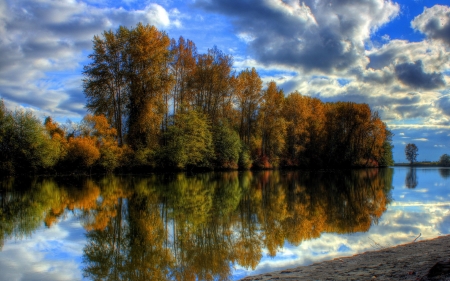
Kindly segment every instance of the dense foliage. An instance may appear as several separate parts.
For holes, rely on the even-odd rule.
[[[95,36],[93,42],[93,53],[89,56],[91,63],[85,66],[83,84],[87,102],[86,107],[93,115],[87,115],[78,126],[62,128],[48,117],[43,127],[30,112],[10,112],[2,105],[0,138],[2,155],[2,170],[11,173],[29,168],[20,166],[26,163],[34,170],[56,167],[65,171],[113,171],[118,168],[127,169],[171,169],[216,168],[234,169],[290,167],[364,167],[387,166],[393,164],[391,134],[376,112],[372,112],[368,105],[349,102],[327,103],[295,92],[287,95],[272,81],[265,86],[255,68],[233,72],[232,57],[223,53],[215,47],[202,54],[198,54],[194,43],[181,37],[177,42],[152,26],[139,24],[134,28],[121,27],[116,31],[106,31],[100,36]],[[30,128],[21,130],[12,129],[22,123]]]

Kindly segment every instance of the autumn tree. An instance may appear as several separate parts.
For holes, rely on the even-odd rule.
[[[292,92],[285,100],[283,110],[283,116],[286,121],[287,130],[286,132],[285,163],[283,164],[290,166],[292,165],[297,166],[305,159],[301,159],[306,149],[306,146],[309,141],[309,136],[307,128],[308,123],[310,120],[312,112],[309,107],[309,103],[310,97],[306,97],[297,92]],[[315,116],[317,119],[319,116]]]
[[[283,117],[282,112],[284,100],[284,94],[281,89],[277,88],[276,83],[272,81],[273,82],[268,83],[268,86],[263,95],[263,99],[259,113],[259,128],[261,136],[260,152],[259,154],[261,165],[265,167],[273,166],[277,166],[279,162],[279,158],[284,148],[285,141],[286,123]],[[270,164],[265,161],[269,160]]]
[[[236,79],[235,94],[237,102],[237,106],[239,111],[239,134],[241,139],[246,145],[250,145],[250,138],[255,134],[257,126],[257,114],[262,98],[262,81],[255,68],[250,69],[252,70],[247,69],[240,72]]]
[[[128,58],[126,66],[130,92],[129,97],[129,103],[127,108],[129,113],[128,120],[128,142],[133,149],[146,148],[153,150],[157,148],[159,143],[160,131],[164,116],[167,109],[164,102],[164,96],[170,89],[172,82],[171,76],[169,70],[169,63],[171,58],[171,54],[169,48],[170,44],[170,40],[166,33],[157,30],[154,26],[138,24],[136,28],[130,31],[129,43],[127,49]]]
[[[326,116],[327,106],[318,99],[316,98],[307,98],[307,106],[309,113],[307,116],[307,121],[306,128],[307,132],[305,142],[305,150],[301,159],[302,165],[310,167],[320,167],[324,166],[326,159],[322,156],[325,150],[327,133],[325,128],[326,122]]]
[[[173,58],[170,64],[170,69],[173,76],[174,82],[172,89],[173,108],[173,112],[186,109],[193,103],[193,97],[194,93],[193,88],[193,78],[195,74],[197,50],[195,44],[190,40],[186,40],[182,37],[177,41],[172,38],[170,48]]]
[[[81,168],[88,169],[92,167],[100,157],[100,153],[99,149],[96,144],[95,140],[89,137],[82,136],[78,137],[73,137],[69,138],[67,155],[66,159],[69,163],[68,165]]]
[[[326,116],[326,130],[327,136],[326,149],[327,161],[329,166],[343,164],[347,166],[378,166],[378,162],[383,157],[383,145],[386,138],[386,126],[380,119],[377,112],[372,113],[370,107],[366,104],[358,104],[350,102],[338,102],[334,104],[329,104]]]
[[[216,47],[214,47],[205,54],[201,54],[197,56],[196,67],[193,84],[195,92],[194,99],[194,105],[196,109],[207,115],[212,124],[217,124],[224,114],[223,109],[232,107],[233,98],[230,83],[230,76],[232,65],[232,57],[225,54]]]
[[[102,37],[94,36],[94,52],[89,57],[93,61],[84,68],[85,79],[83,80],[84,90],[87,100],[87,108],[96,115],[104,114],[109,122],[116,130],[118,134],[119,145],[123,145],[123,135],[126,131],[128,138],[128,142],[133,148],[149,146],[154,148],[158,142],[159,131],[167,106],[164,102],[164,97],[170,91],[171,77],[169,70],[169,63],[171,59],[171,54],[169,48],[170,40],[166,33],[157,30],[154,26],[139,24],[132,30],[121,26],[115,33],[111,31],[105,31]],[[128,121],[125,129],[124,120]]]
[[[418,149],[416,145],[411,143],[410,143],[406,145],[405,149],[405,153],[406,159],[410,162],[411,166],[416,160],[416,158],[418,154]]]
[[[96,146],[99,148],[100,156],[98,163],[102,168],[108,172],[111,172],[120,165],[123,159],[123,155],[127,152],[128,147],[125,145],[121,147],[118,145],[117,138],[117,130],[111,127],[104,115],[86,115],[83,119],[84,136],[93,138],[96,142]]]

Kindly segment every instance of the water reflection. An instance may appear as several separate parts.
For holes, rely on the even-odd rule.
[[[255,269],[262,257],[264,248],[270,256],[275,256],[286,241],[295,245],[317,237],[324,233],[349,233],[367,231],[371,225],[377,222],[391,200],[392,176],[393,170],[366,170],[330,172],[280,172],[276,171],[213,173],[188,176],[184,174],[143,177],[117,177],[70,179],[48,179],[26,182],[2,181],[0,188],[0,241],[30,235],[44,222],[47,227],[52,227],[69,212],[76,214],[86,231],[87,241],[83,250],[83,276],[93,280],[225,280],[231,279],[233,265]]]
[[[440,174],[442,178],[446,179],[450,177],[450,168],[439,168],[439,174]]]
[[[413,168],[411,167],[408,172],[405,179],[405,186],[408,188],[412,189],[416,187],[418,185],[417,172],[416,168]]]

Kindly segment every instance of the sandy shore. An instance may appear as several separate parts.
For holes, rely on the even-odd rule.
[[[384,249],[376,251],[372,251],[348,257],[344,257],[318,263],[307,266],[301,266],[296,268],[253,276],[249,276],[243,279],[247,281],[252,280],[450,280],[450,264],[443,263],[440,268],[444,269],[438,272],[439,276],[432,277],[428,277],[429,270],[438,262],[446,262],[450,260],[450,235],[439,237],[434,239],[415,242]]]

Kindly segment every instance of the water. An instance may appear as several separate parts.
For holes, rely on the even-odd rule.
[[[250,275],[312,263],[413,241],[431,238],[450,233],[450,168],[416,168],[399,167],[388,169],[375,169],[350,171],[294,172],[281,171],[213,173],[190,175],[113,176],[100,178],[65,178],[7,179],[0,183],[0,280],[235,280]]]

